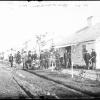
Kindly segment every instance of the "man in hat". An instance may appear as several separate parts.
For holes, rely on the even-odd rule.
[[[31,67],[32,61],[32,56],[31,51],[28,51],[28,58],[27,63],[29,66],[30,67]]]
[[[86,64],[87,69],[89,69],[89,67],[90,55],[86,49],[84,56],[84,60]]]
[[[94,49],[92,49],[91,56],[92,68],[95,69],[96,65],[96,51],[95,53]]]
[[[45,67],[45,56],[43,51],[41,51],[40,56],[40,66],[43,70]]]
[[[26,66],[25,65],[26,60],[27,62],[28,57],[27,53],[28,52],[24,51],[22,56],[23,68],[23,70]]]
[[[68,52],[68,66],[70,69],[71,65],[71,52]]]
[[[61,66],[60,61],[60,55],[58,51],[59,50],[56,50],[55,55],[56,67],[57,70],[60,70],[61,67],[60,64]]]
[[[67,49],[64,54],[64,56],[65,68],[68,68],[68,54]]]
[[[32,59],[35,60],[37,59],[37,54],[35,50],[33,55],[32,53]]]
[[[10,53],[9,60],[11,67],[13,67],[13,58],[12,53],[11,55]]]
[[[18,65],[21,64],[21,55],[19,51],[18,51],[16,55],[16,62]]]

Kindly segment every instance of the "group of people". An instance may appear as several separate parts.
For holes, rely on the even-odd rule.
[[[23,63],[23,68],[26,68],[31,67],[32,61],[37,59],[37,55],[35,51],[34,54],[30,51],[28,51],[28,53],[25,51],[21,54],[19,51],[13,56],[11,53],[9,57],[9,61],[11,65],[12,68],[13,66],[13,65],[14,60],[16,64],[19,65],[22,63]]]
[[[92,65],[92,69],[95,69],[96,65],[96,53],[93,48],[91,53],[90,53],[86,50],[83,56],[84,60],[86,64],[87,69],[91,68],[90,67],[90,63]]]
[[[55,66],[56,70],[58,67],[58,70],[60,66],[59,62],[60,64],[59,57],[59,53],[57,51],[53,50],[49,51],[44,51],[46,52],[41,51],[40,56],[40,65],[42,69],[47,69],[53,66]]]
[[[48,69],[50,67],[55,66],[55,69],[59,70],[60,69],[64,67],[65,68],[70,68],[71,66],[71,52],[66,50],[63,56],[64,57],[61,57],[58,51],[59,50],[55,50],[53,47],[50,51],[42,51],[40,52],[40,56],[38,57],[36,53],[36,50],[33,54],[31,51],[28,51],[28,54],[25,50],[22,55],[19,51],[18,51],[13,58],[12,54],[10,54],[9,59],[9,61],[11,65],[12,68],[14,60],[16,63],[16,64],[20,65],[19,64],[23,63],[23,68],[26,68],[31,67],[32,63],[32,61],[36,61],[38,58],[39,62],[39,66],[37,66],[41,69]],[[96,52],[94,50],[93,48],[91,54],[86,50],[84,53],[83,58],[85,62],[86,66],[89,70],[89,67],[90,69],[89,64],[91,64],[93,69],[95,69],[96,63]]]
[[[68,53],[66,49],[66,51],[63,56],[64,57],[60,56],[60,54],[58,50],[51,49],[53,50],[51,50],[47,52],[45,52],[41,51],[40,58],[40,64],[41,68],[45,68],[46,70],[46,68],[54,66],[56,70],[60,70],[62,68],[67,68],[71,66],[71,54],[69,51]]]

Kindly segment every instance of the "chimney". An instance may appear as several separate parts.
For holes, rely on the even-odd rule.
[[[91,16],[87,18],[87,22],[89,28],[90,27],[92,26],[92,20],[93,16]]]

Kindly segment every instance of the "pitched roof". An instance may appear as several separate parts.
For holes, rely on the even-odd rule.
[[[100,23],[98,23],[90,27],[87,26],[81,29],[75,33],[72,37],[65,40],[64,39],[62,43],[59,43],[61,44],[57,47],[62,46],[63,47],[68,45],[75,44],[82,42],[88,41],[95,40],[99,37],[100,37]]]
[[[89,27],[87,26],[81,29],[76,32],[77,33],[87,30]]]
[[[73,37],[72,36],[72,41],[69,42],[71,43],[75,43],[88,41],[95,40],[99,37],[100,37],[100,23],[97,23],[96,25],[89,27],[83,28],[85,29],[78,32],[77,31]]]

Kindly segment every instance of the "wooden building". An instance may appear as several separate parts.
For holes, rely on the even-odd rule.
[[[94,25],[93,26],[91,22],[92,18],[93,17],[89,17],[88,20],[88,26],[85,27],[76,32],[74,36],[67,42],[65,43],[67,44],[62,44],[62,47],[59,47],[59,49],[68,50],[68,49],[71,50],[71,61],[73,62],[74,66],[78,66],[77,65],[81,67],[81,66],[85,66],[85,63],[83,57],[84,50],[87,50],[90,54],[93,48],[95,50],[97,54],[96,61],[96,69],[100,69],[100,23],[97,23]]]

